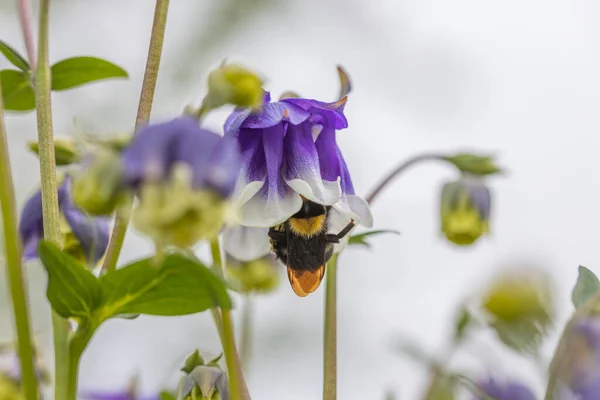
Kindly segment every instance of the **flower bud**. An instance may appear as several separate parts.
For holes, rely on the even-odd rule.
[[[187,373],[182,387],[182,391],[185,400],[228,400],[229,396],[227,378],[225,372],[219,367],[218,362],[222,355],[211,358],[202,357],[197,350],[186,359],[182,372]]]
[[[443,187],[441,195],[441,230],[448,240],[458,245],[470,245],[477,241],[481,236],[489,232],[489,220],[491,205],[491,197],[490,192],[483,182],[472,177],[462,177],[458,181],[446,183]]]
[[[467,173],[473,175],[486,175],[497,174],[503,171],[494,163],[493,157],[489,156],[482,156],[466,153],[462,153],[451,156],[444,157],[444,159],[456,166],[462,173]]]
[[[271,254],[251,261],[240,261],[227,254],[227,271],[228,277],[242,292],[247,293],[253,292],[262,293],[269,293],[275,290],[279,284],[280,279],[279,270],[275,256]]]
[[[495,318],[508,322],[524,319],[547,320],[552,312],[552,293],[547,277],[540,273],[532,273],[532,271],[516,272],[497,278],[492,284],[483,299],[483,308]]]
[[[201,239],[211,239],[218,235],[224,223],[226,204],[220,195],[213,190],[199,189],[193,189],[191,182],[191,172],[187,166],[180,164],[174,167],[171,179],[160,183],[149,182],[141,184],[139,193],[140,201],[137,207],[133,210],[132,219],[135,227],[152,238],[154,242],[162,246],[169,245],[185,248],[193,245]]]
[[[256,74],[241,66],[237,65],[223,65],[211,72],[208,77],[208,93],[205,98],[203,104],[203,108],[214,109],[226,104],[232,104],[239,107],[259,108],[263,102],[264,92],[262,88],[262,81]]]
[[[73,200],[78,207],[92,215],[110,215],[123,200],[125,195],[124,186],[124,174],[122,162],[118,153],[107,148],[101,148],[87,156],[79,170],[73,173],[72,184],[72,194]]]
[[[54,141],[55,158],[57,166],[62,166],[72,164],[76,162],[80,159],[80,155],[77,149],[75,141],[72,139],[67,139],[56,138]],[[26,143],[28,144],[29,149],[35,153],[39,156],[39,143],[36,141]]]

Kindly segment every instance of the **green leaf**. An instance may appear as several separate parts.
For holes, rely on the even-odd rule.
[[[22,71],[12,70],[9,69],[0,71],[0,81],[2,88],[2,97],[5,109],[13,111],[29,111],[35,109],[35,93],[28,74]]]
[[[18,68],[25,72],[29,72],[30,68],[29,64],[26,59],[13,48],[4,41],[0,40],[0,52],[5,56],[8,61]]]
[[[454,339],[457,343],[464,338],[466,333],[473,322],[473,318],[471,314],[467,309],[463,307],[457,316],[455,322]]]
[[[534,320],[528,319],[521,319],[523,320],[509,321],[497,320],[490,324],[495,331],[499,339],[509,348],[519,353],[535,354],[547,333],[546,327]]]
[[[427,394],[425,400],[455,400],[455,381],[453,378],[442,373],[443,374],[438,374],[428,389]]]
[[[59,247],[50,241],[41,241],[38,250],[39,257],[48,273],[47,297],[55,311],[64,318],[74,317],[89,318],[94,310],[101,304],[102,296],[101,288],[97,278],[75,259],[61,251]]]
[[[58,62],[51,67],[51,84],[52,90],[58,91],[68,89],[89,83],[94,81],[113,78],[127,78],[128,74],[124,69],[103,59],[92,57],[72,57]]]
[[[179,254],[170,254],[165,257],[161,265],[156,266],[152,258],[145,259],[108,273],[100,278],[100,282],[102,289],[103,319],[120,314],[140,314],[170,316],[186,315],[201,312],[214,307],[230,309],[232,305],[226,289],[225,283],[208,268],[198,261]]]
[[[175,396],[168,392],[164,391],[160,393],[160,400],[177,400]]]
[[[204,360],[200,354],[199,350],[195,350],[194,352],[187,357],[184,363],[184,365],[181,369],[181,371],[186,373],[187,374],[191,373],[197,366],[205,364]]]
[[[591,297],[600,292],[600,282],[595,274],[584,266],[579,266],[579,273],[577,282],[572,292],[572,302],[576,309],[588,301]]]
[[[400,236],[400,232],[393,230],[374,230],[351,236],[348,243],[350,245],[361,245],[371,249],[371,245],[366,239],[371,236],[389,233],[392,233]]]

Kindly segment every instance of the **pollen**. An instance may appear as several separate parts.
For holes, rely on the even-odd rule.
[[[311,237],[323,232],[325,228],[325,215],[319,215],[319,216],[307,218],[289,218],[289,226],[292,231],[296,234],[300,236]]]

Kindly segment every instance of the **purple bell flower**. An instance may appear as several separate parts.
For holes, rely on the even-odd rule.
[[[591,400],[600,398],[600,317],[588,317],[572,325],[566,333],[565,349],[562,357],[558,361],[558,377],[553,398],[559,400]]]
[[[527,387],[520,383],[512,381],[507,381],[501,382],[491,377],[485,381],[480,383],[479,387],[486,395],[491,397],[496,400],[536,400],[536,398],[532,391]],[[476,396],[474,400],[485,400],[485,396]]]
[[[140,130],[123,154],[124,171],[126,183],[137,190],[142,182],[159,182],[168,180],[176,164],[182,164],[190,168],[192,173],[191,184],[194,189],[211,189],[220,194],[225,199],[232,194],[240,169],[240,157],[238,144],[230,138],[224,138],[210,131],[200,127],[198,120],[188,116],[182,116],[166,122],[146,126]]]
[[[58,189],[58,201],[61,215],[67,231],[63,238],[65,242],[65,250],[74,255],[80,254],[84,261],[95,264],[102,258],[108,245],[109,237],[109,219],[105,217],[93,217],[76,207],[71,196],[71,181],[68,176]],[[38,258],[37,249],[39,242],[44,236],[41,191],[37,191],[32,197],[28,199],[23,208],[19,224],[19,231],[23,246],[23,253],[25,261]],[[77,243],[68,240],[71,233],[74,237]]]
[[[348,122],[343,112],[347,97],[332,103],[326,103],[315,100],[299,98],[288,98],[272,103],[267,93],[262,109],[256,113],[249,110],[236,110],[225,122],[225,136],[237,139],[243,154],[243,166],[232,198],[237,207],[237,226],[225,228],[224,248],[237,259],[248,260],[258,252],[268,251],[267,232],[268,228],[284,222],[300,209],[304,199],[332,207],[330,212],[329,225],[331,232],[337,234],[353,219],[355,223],[370,227],[373,222],[369,206],[361,196],[356,196],[348,168],[336,141],[336,131],[348,127]]]

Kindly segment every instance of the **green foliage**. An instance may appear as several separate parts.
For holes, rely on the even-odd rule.
[[[600,292],[600,282],[595,274],[584,266],[579,266],[579,273],[577,282],[572,292],[572,302],[576,309],[578,308],[588,301],[591,297]]]
[[[47,291],[47,296],[54,310],[61,316],[65,318],[74,317],[89,319],[102,300],[102,292],[99,281],[81,264],[72,257],[62,252],[56,244],[48,241],[41,241],[38,250],[39,256],[49,276]]]
[[[175,395],[172,394],[165,391],[164,391],[160,393],[160,400],[177,400]]]
[[[171,316],[178,316],[201,312],[214,307],[229,309],[233,306],[226,290],[225,283],[208,268],[198,261],[179,254],[170,254],[165,257],[160,266],[156,266],[155,259],[150,258],[135,262],[124,267],[108,273],[100,278],[100,282],[102,289],[102,310],[104,317],[108,317],[122,314],[141,314]]]
[[[427,395],[424,400],[455,400],[455,393],[456,385],[455,381],[452,377],[445,374],[439,374],[431,384]]]
[[[367,241],[368,237],[382,234],[391,233],[398,235],[400,235],[400,232],[393,230],[374,230],[351,236],[348,242],[349,245],[358,245],[366,247],[371,249],[371,243]]]
[[[91,57],[75,57],[56,62],[51,68],[51,89],[57,91],[64,90],[83,85],[94,81],[115,78],[127,78],[128,74],[124,69],[108,61],[99,58]]]
[[[523,320],[509,321],[497,320],[489,325],[496,333],[498,338],[509,348],[519,353],[535,354],[539,347],[547,332],[546,327],[534,320],[522,319]]]
[[[47,296],[52,306],[58,314],[66,318],[75,317],[89,320],[93,319],[98,323],[112,317],[135,314],[175,316],[197,313],[215,307],[230,309],[232,305],[223,281],[198,261],[176,254],[167,255],[158,266],[153,258],[144,259],[107,274],[98,279],[73,258],[63,252],[53,243],[42,241],[39,247],[40,258],[49,274]]]
[[[21,71],[8,69],[0,71],[0,81],[2,88],[2,97],[5,109],[12,111],[29,111],[35,109],[35,93],[28,73]]]
[[[9,62],[21,70],[27,73],[30,69],[30,66],[26,59],[18,52],[4,41],[0,40],[0,51],[6,58]]]
[[[473,322],[473,318],[471,314],[467,309],[463,307],[460,310],[457,316],[455,321],[454,336],[454,340],[457,342],[463,339],[466,333]]]
[[[69,165],[76,162],[80,160],[80,155],[77,150],[76,145],[74,140],[68,139],[64,139],[56,138],[54,141],[55,158],[57,166],[62,166]],[[39,156],[39,143],[36,141],[32,141],[27,143],[28,148],[33,152]]]
[[[474,175],[489,175],[501,173],[502,171],[495,163],[493,157],[466,153],[462,153],[442,158],[451,163],[462,172]]]

